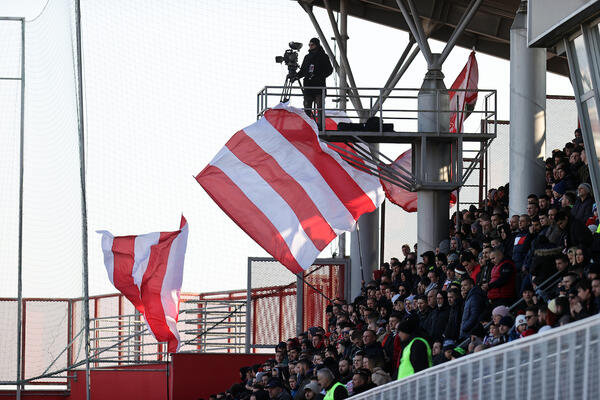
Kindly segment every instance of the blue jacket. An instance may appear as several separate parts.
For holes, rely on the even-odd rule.
[[[518,271],[520,271],[531,245],[531,235],[525,230],[519,232],[515,234],[513,240],[513,244],[512,259]]]
[[[470,334],[470,332],[473,328],[480,320],[481,315],[486,311],[487,305],[487,296],[481,289],[479,286],[474,286],[467,294],[465,301],[461,324],[460,331],[460,338],[467,338]]]

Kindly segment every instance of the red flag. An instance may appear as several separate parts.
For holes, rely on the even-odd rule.
[[[412,192],[384,180],[380,180],[386,195],[386,198],[391,202],[399,206],[408,212],[413,212],[417,211],[418,192]],[[401,167],[409,171],[412,171],[412,151],[409,149],[399,156],[390,167],[394,169],[399,173],[403,174]],[[456,203],[456,193],[455,191],[450,194],[450,207]]]
[[[114,237],[109,231],[98,231],[102,236],[102,248],[104,255],[105,266],[111,283],[143,314],[150,330],[158,342],[168,342],[168,352],[177,352],[180,346],[180,338],[177,328],[180,294],[183,276],[183,269],[188,233],[187,220],[182,216],[180,229],[173,232],[156,232],[142,235]]]
[[[451,91],[454,89],[477,90],[478,86],[478,66],[474,51],[472,51],[465,66],[460,73],[452,85],[449,92],[450,98],[450,109],[452,112],[450,117],[449,132],[453,133],[462,132],[463,128],[463,122],[470,114],[468,113],[474,109],[477,99],[477,92],[461,91]],[[455,110],[459,110],[458,114]]]
[[[321,251],[341,232],[354,229],[357,220],[363,213],[373,211],[385,198],[378,178],[353,168],[325,144],[319,141],[315,122],[308,118],[303,111],[282,103],[265,113],[264,117],[235,134],[196,178],[199,183],[228,216],[262,247],[276,259],[296,274],[310,267]]]

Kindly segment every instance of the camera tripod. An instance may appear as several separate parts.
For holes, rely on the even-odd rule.
[[[289,72],[286,77],[283,87],[282,92],[280,99],[280,102],[286,102],[290,100],[290,96],[292,91],[292,87],[295,80],[303,93],[304,91],[303,86],[298,78],[296,78],[296,69],[289,66],[288,68]]]

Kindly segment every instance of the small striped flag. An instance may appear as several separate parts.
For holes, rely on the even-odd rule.
[[[375,210],[385,198],[378,178],[355,168],[342,160],[338,153],[319,141],[316,124],[301,110],[283,103],[266,112],[260,120],[235,134],[195,179],[230,218],[272,256],[294,273],[298,273],[310,267],[321,251],[342,232],[354,229],[357,220],[362,214]]]
[[[179,308],[180,293],[183,277],[183,270],[188,234],[188,223],[182,215],[179,231],[170,232],[157,232],[140,235],[122,236],[116,237],[107,231],[96,231],[102,235],[101,243],[104,256],[105,266],[111,283],[143,314],[149,328],[158,342],[168,342],[168,352],[177,352],[180,346],[180,339],[177,327]]]

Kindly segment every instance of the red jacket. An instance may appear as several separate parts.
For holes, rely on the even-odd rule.
[[[501,262],[492,268],[488,292],[488,296],[489,300],[498,299],[515,298],[515,283],[516,271],[514,263],[509,259],[505,259]]]
[[[470,276],[477,285],[478,282],[478,276],[481,270],[481,268],[480,264],[477,264],[470,275]]]

